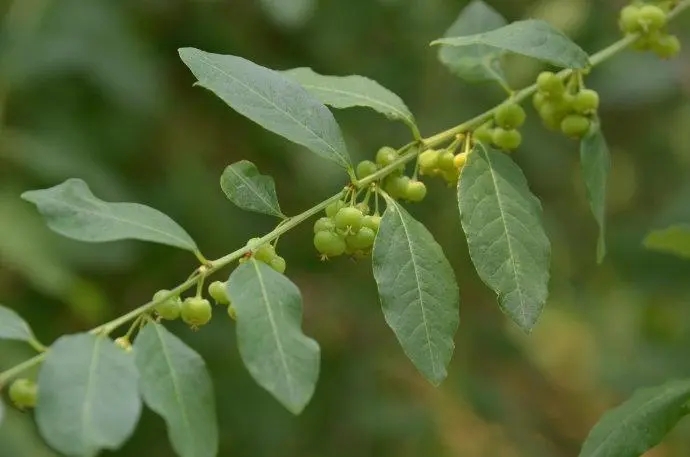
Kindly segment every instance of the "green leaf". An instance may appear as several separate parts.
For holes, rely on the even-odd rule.
[[[254,164],[245,159],[227,166],[221,177],[220,184],[223,191],[229,200],[242,209],[272,215],[281,218],[285,217],[280,209],[276,193],[273,177],[261,175]]]
[[[689,411],[687,404],[690,399],[690,380],[674,380],[660,386],[638,390],[629,400],[604,414],[591,431],[583,445],[579,457],[637,457],[659,444],[664,437]]]
[[[560,67],[578,69],[585,69],[589,64],[589,59],[587,53],[565,35],[544,21],[531,19],[515,22],[491,31],[467,36],[439,39],[432,42],[431,45],[446,45],[460,47],[482,45],[534,58]]]
[[[592,212],[599,227],[599,232],[597,244],[597,262],[602,263],[606,252],[605,232],[606,188],[607,180],[611,165],[609,150],[600,125],[599,123],[581,140],[580,154],[583,177],[587,191],[587,195]]]
[[[22,199],[34,203],[47,222],[49,228],[64,236],[86,242],[104,242],[128,239],[136,239],[164,244],[191,251],[197,251],[196,243],[179,225],[166,215],[150,207],[135,203],[111,203],[103,201],[94,196],[86,183],[80,179],[71,178],[52,188],[23,192]]]
[[[29,326],[17,313],[10,309],[0,305],[0,340],[7,340],[30,341],[34,339],[34,336]]]
[[[540,203],[530,191],[522,171],[506,154],[479,146],[471,152],[461,174],[458,190],[458,199],[462,225],[467,238],[470,256],[481,279],[497,293],[501,309],[525,331],[529,332],[535,324],[542,310],[548,294],[550,246],[542,225]]]
[[[447,368],[454,350],[454,336],[459,324],[459,292],[454,273],[441,248],[426,228],[412,217],[406,210],[392,199],[388,199],[373,249],[373,272],[378,288],[385,320],[394,332],[405,353],[421,373],[435,385],[439,385],[447,376]]]
[[[194,48],[180,48],[179,53],[181,58],[198,80],[197,84],[213,92],[235,110],[263,127],[311,150],[318,155],[334,162],[345,168],[351,168],[351,163],[340,128],[329,110],[301,86],[281,73],[258,65],[245,59],[235,56],[208,53]]]
[[[679,224],[673,225],[665,229],[657,230],[650,232],[646,237],[644,241],[644,246],[648,249],[676,255],[680,257],[690,258],[690,225]]]
[[[218,451],[218,434],[213,387],[211,379],[201,356],[161,325],[152,323],[144,328],[135,341],[134,350],[135,360],[141,376],[141,390],[145,403],[154,411],[163,417],[167,425],[169,438],[176,453],[183,457],[215,457]]]
[[[470,82],[495,81],[507,86],[500,59],[504,52],[499,49],[482,44],[474,44],[462,48],[446,45],[441,46],[438,53],[439,60],[455,74],[461,78]],[[482,0],[474,0],[461,11],[459,16],[444,34],[444,38],[467,36],[490,31],[504,26],[508,23],[499,13]]]
[[[284,70],[284,74],[298,82],[309,92],[323,103],[337,109],[356,107],[368,107],[384,115],[393,120],[400,120],[408,125],[416,139],[421,138],[413,115],[400,97],[375,81],[365,77],[356,75],[344,76],[331,76],[321,75],[306,67]]]
[[[116,450],[130,437],[138,421],[141,410],[141,401],[138,388],[138,373],[132,356],[119,348],[108,338],[83,333],[60,337],[49,350],[38,375],[39,399],[36,409],[36,421],[40,432],[48,444],[61,453],[72,456],[95,456],[101,449]]]
[[[302,310],[302,298],[297,286],[284,276],[263,263],[252,259],[237,268],[230,276],[227,285],[228,294],[237,314],[237,339],[241,357],[248,370],[257,383],[269,392],[293,414],[299,414],[312,397],[319,374],[320,358],[320,348],[314,340],[304,335],[301,330]]]

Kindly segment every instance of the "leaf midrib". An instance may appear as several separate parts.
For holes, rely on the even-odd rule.
[[[92,435],[86,431],[90,429],[91,419],[91,402],[90,398],[92,394],[93,383],[95,371],[97,365],[98,359],[97,355],[99,346],[102,339],[101,337],[96,337],[95,343],[92,348],[92,352],[87,379],[87,383],[84,395],[84,403],[82,407],[81,427],[80,427],[82,434],[81,434],[84,451],[90,451],[89,441],[88,437]]]

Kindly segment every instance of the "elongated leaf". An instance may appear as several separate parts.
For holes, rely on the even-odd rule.
[[[284,217],[280,209],[276,193],[274,180],[269,176],[261,175],[254,164],[245,160],[243,160],[226,167],[221,177],[220,184],[223,191],[229,200],[239,207],[243,209],[280,217]]]
[[[313,395],[319,372],[320,360],[320,348],[314,340],[304,335],[301,330],[302,310],[302,297],[297,287],[288,279],[265,264],[252,259],[241,265],[232,273],[227,283],[228,293],[237,313],[237,339],[241,357],[248,370],[257,383],[269,392],[293,414],[300,414]]]
[[[433,41],[431,45],[446,45],[460,47],[482,45],[531,57],[565,68],[582,69],[589,65],[589,59],[587,53],[565,35],[544,21],[531,19],[515,22],[491,31],[468,36],[444,38]]]
[[[458,199],[462,225],[467,238],[470,255],[481,279],[497,293],[501,309],[525,331],[529,332],[535,324],[542,310],[548,294],[549,265],[550,261],[550,245],[543,228],[541,218],[541,207],[538,200],[531,194],[522,171],[506,154],[478,146],[470,154],[461,174],[458,190]]]
[[[454,336],[459,324],[459,292],[454,273],[441,248],[428,230],[395,201],[388,199],[373,249],[373,273],[377,284],[385,319],[395,334],[405,353],[421,373],[436,386],[447,377],[447,367],[454,350]]]
[[[690,400],[690,380],[674,380],[660,386],[638,390],[630,399],[616,408],[607,412],[592,429],[581,450],[579,457],[637,457],[659,444],[666,434],[676,425],[679,420],[690,412],[687,405]]]
[[[32,340],[34,336],[29,326],[17,313],[10,309],[0,305],[0,340],[4,339],[9,340],[28,341]]]
[[[605,232],[606,190],[607,179],[611,166],[609,150],[604,136],[598,123],[581,142],[580,154],[583,177],[587,191],[588,198],[592,212],[599,226],[599,233],[597,245],[597,261],[601,263],[606,253]]]
[[[73,178],[51,188],[24,192],[22,198],[36,205],[52,230],[64,236],[86,242],[104,242],[128,239],[136,239],[164,244],[192,251],[197,249],[195,242],[179,225],[166,215],[152,208],[136,203],[111,203],[103,201],[94,196],[86,183],[80,179]]]
[[[416,139],[421,137],[412,114],[401,98],[375,81],[365,77],[356,75],[344,76],[331,76],[321,75],[315,72],[310,68],[302,67],[285,71],[284,74],[298,82],[308,91],[323,103],[334,108],[369,107],[393,120],[399,120],[405,122],[411,129]]]
[[[500,60],[503,51],[494,47],[478,44],[459,47],[445,45],[439,46],[438,59],[459,77],[470,82],[497,81],[507,86]],[[464,8],[456,20],[444,34],[444,38],[467,36],[490,31],[504,26],[508,23],[499,13],[482,0],[474,0]]]
[[[690,225],[680,224],[678,225],[673,225],[665,229],[657,230],[650,232],[646,237],[644,241],[644,246],[648,249],[676,255],[685,258],[690,258]]]
[[[159,324],[148,324],[136,339],[134,347],[135,360],[141,376],[141,390],[145,403],[154,411],[163,417],[167,425],[169,438],[176,453],[182,457],[215,457],[218,451],[218,434],[214,395],[212,382],[202,358],[182,341]]]
[[[111,339],[84,333],[60,337],[51,347],[38,375],[39,399],[36,409],[36,421],[40,432],[48,444],[61,453],[71,456],[93,456],[103,449],[116,450],[131,436],[138,421],[141,409],[141,402],[138,389],[138,374],[133,357],[114,345]]]
[[[330,111],[320,102],[294,81],[278,72],[258,65],[241,57],[208,53],[194,48],[183,48],[178,51],[181,58],[198,80],[199,85],[213,92],[236,111],[269,130],[308,148],[320,156],[347,168],[352,165],[339,127]]]

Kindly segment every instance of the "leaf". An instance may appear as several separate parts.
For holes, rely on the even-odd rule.
[[[579,457],[637,457],[659,444],[664,437],[689,410],[687,404],[690,399],[690,380],[674,380],[660,386],[637,390],[630,399],[614,409],[607,411],[590,432],[582,447]]]
[[[332,161],[345,168],[351,168],[351,163],[340,128],[329,110],[297,83],[279,72],[260,66],[241,57],[208,53],[194,48],[180,48],[179,53],[182,61],[187,65],[198,80],[197,84],[213,92],[236,111],[265,128],[309,149],[321,157]]]
[[[151,323],[145,326],[135,341],[134,350],[135,360],[141,376],[141,390],[145,403],[154,411],[163,417],[167,425],[169,438],[176,453],[183,457],[215,457],[218,451],[218,434],[214,394],[212,383],[203,358],[160,324]]]
[[[438,59],[455,74],[461,78],[470,82],[497,81],[502,84],[507,85],[500,60],[503,53],[500,49],[480,44],[475,44],[460,48],[443,44],[438,51]],[[499,13],[482,0],[474,0],[464,8],[456,20],[444,34],[445,38],[461,37],[489,31],[505,26],[507,22]]]
[[[356,107],[368,107],[380,113],[393,120],[400,120],[408,125],[416,138],[421,138],[413,115],[400,97],[373,80],[359,75],[342,76],[331,76],[321,75],[306,67],[284,70],[284,74],[298,82],[309,92],[323,103],[337,109]]]
[[[470,256],[481,279],[497,293],[501,309],[526,332],[531,331],[542,310],[548,294],[550,246],[542,225],[540,203],[531,193],[521,170],[506,154],[479,146],[471,152],[461,174],[458,190],[458,199],[462,225],[467,238]]]
[[[39,399],[36,409],[36,421],[40,432],[48,444],[61,453],[72,456],[93,456],[103,449],[116,450],[132,435],[140,415],[141,405],[138,388],[138,376],[133,357],[119,348],[108,338],[83,333],[60,337],[49,350],[38,375]]]
[[[670,226],[666,229],[656,230],[649,233],[644,240],[644,246],[648,249],[676,255],[680,257],[690,258],[690,225],[679,224]]]
[[[503,27],[487,32],[467,36],[437,39],[430,44],[435,45],[446,45],[460,47],[482,45],[534,58],[560,67],[578,69],[583,69],[590,65],[587,53],[565,35],[544,21],[531,19],[511,23]]]
[[[385,320],[394,332],[405,353],[421,373],[435,385],[439,385],[447,376],[446,370],[454,350],[454,336],[459,324],[459,292],[453,270],[443,253],[442,249],[423,225],[411,217],[405,209],[391,199],[387,203],[373,249],[373,272],[378,288]]]
[[[23,192],[22,198],[36,205],[39,211],[47,221],[48,228],[64,236],[86,242],[104,242],[128,239],[136,239],[164,244],[191,251],[197,251],[196,243],[179,225],[166,215],[150,207],[135,203],[107,203],[94,196],[86,183],[80,179],[71,178],[52,188]]]
[[[587,191],[587,195],[592,212],[599,227],[599,233],[597,245],[597,262],[602,263],[606,252],[605,232],[606,188],[607,180],[611,165],[609,150],[600,125],[598,124],[581,140],[580,153],[583,177]]]
[[[272,215],[281,218],[285,217],[280,209],[276,193],[273,177],[261,175],[254,164],[245,159],[227,166],[221,177],[220,184],[223,191],[229,200],[242,209]]]
[[[7,340],[30,341],[34,339],[34,336],[29,326],[17,313],[10,309],[0,305],[0,340]]]
[[[229,297],[237,312],[237,337],[240,355],[249,372],[258,384],[269,392],[293,414],[299,414],[312,397],[319,374],[320,358],[320,348],[314,340],[304,335],[301,330],[302,310],[302,297],[297,287],[288,279],[265,264],[252,259],[237,268],[230,276],[227,287]]]

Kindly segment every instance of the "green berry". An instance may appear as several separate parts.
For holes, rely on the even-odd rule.
[[[547,100],[546,95],[542,92],[536,92],[533,96],[532,100],[534,109],[538,111],[539,111],[544,104]]]
[[[552,96],[562,95],[565,91],[565,87],[562,80],[557,75],[549,71],[545,71],[540,73],[537,79],[537,86],[539,91]]]
[[[394,198],[400,198],[404,197],[407,189],[408,184],[411,179],[407,176],[391,176],[386,179],[385,183],[384,188],[389,195]]]
[[[368,215],[370,216],[365,216],[362,223],[362,228],[368,228],[374,231],[374,232],[378,232],[381,220],[381,216],[377,215]]]
[[[353,207],[345,207],[338,212],[334,218],[335,225],[337,229],[345,230],[348,229],[355,233],[361,226],[364,215],[360,209]]]
[[[268,243],[265,243],[257,248],[254,252],[253,256],[257,260],[268,264],[276,256],[276,252],[274,246]]]
[[[427,193],[427,189],[424,183],[420,181],[410,181],[407,188],[405,197],[412,202],[419,202],[423,200]]]
[[[651,44],[651,50],[657,54],[661,59],[667,59],[677,56],[681,49],[681,44],[679,40],[676,36],[672,35],[664,35],[655,40]]]
[[[181,317],[184,322],[195,328],[200,327],[206,324],[211,320],[212,314],[212,308],[210,302],[204,298],[196,297],[188,297],[182,302],[181,311]]]
[[[234,321],[236,321],[237,317],[236,311],[235,307],[231,304],[229,306],[228,304],[227,310],[229,317]]]
[[[362,227],[356,234],[352,235],[347,238],[348,245],[355,250],[366,250],[370,249],[373,245],[376,235],[375,231],[367,227]]]
[[[494,115],[495,123],[500,127],[507,129],[512,129],[517,128],[523,125],[526,118],[526,114],[524,110],[520,105],[513,103],[506,103],[499,106]]]
[[[560,124],[565,114],[555,103],[551,102],[545,102],[542,106],[539,111],[540,116],[546,126],[554,130],[558,130],[560,128]]]
[[[327,206],[325,210],[326,215],[330,218],[333,218],[338,211],[346,205],[343,201],[339,200]]]
[[[641,7],[639,11],[639,20],[644,26],[646,31],[655,31],[659,30],[665,26],[667,21],[667,15],[661,8],[655,5],[648,4]]]
[[[230,302],[227,292],[225,283],[220,281],[213,281],[208,287],[208,291],[209,295],[213,298],[216,303],[220,305],[228,305]]]
[[[421,153],[418,157],[418,164],[420,169],[424,174],[438,167],[438,160],[440,155],[440,151],[432,149],[430,149]]]
[[[560,126],[561,130],[566,136],[574,138],[580,138],[587,134],[590,128],[591,123],[590,119],[584,116],[575,114],[572,114],[565,117],[562,121]]]
[[[315,221],[314,227],[314,233],[317,233],[321,231],[331,231],[335,230],[335,223],[331,217],[323,217]]]
[[[495,145],[499,148],[505,150],[513,150],[518,148],[522,141],[522,137],[519,131],[515,129],[505,129],[498,127],[493,130],[492,140]]]
[[[595,112],[598,110],[600,98],[597,92],[593,90],[589,89],[584,89],[577,93],[574,97],[572,104],[572,109],[576,112],[580,114],[590,114]]]
[[[384,167],[390,164],[398,158],[397,151],[391,147],[385,146],[378,150],[376,157],[376,162],[379,166]]]
[[[173,297],[169,298],[155,306],[154,310],[160,317],[166,320],[176,320],[180,315],[180,309],[181,301],[178,295]],[[156,292],[153,297],[153,301],[158,301],[171,292],[164,289]]]
[[[258,249],[261,244],[261,238],[255,237],[256,238],[252,238],[247,241],[246,246],[250,248],[253,251],[257,249]]]
[[[464,152],[456,155],[455,154],[454,161],[454,166],[459,170],[464,166],[467,160],[468,154]]]
[[[642,30],[640,18],[640,7],[635,5],[629,5],[622,8],[619,17],[619,26],[622,31],[627,34],[637,33]]]
[[[343,254],[347,247],[343,238],[335,232],[327,231],[322,231],[315,234],[314,239],[314,245],[318,252],[328,257],[335,257]]]
[[[372,161],[368,160],[364,160],[359,163],[356,168],[356,174],[359,179],[362,179],[375,173],[378,169],[377,165]]]
[[[16,379],[10,386],[8,393],[10,399],[16,407],[22,410],[35,407],[36,405],[38,394],[38,388],[35,382],[25,378]]]
[[[115,345],[122,349],[126,352],[131,352],[132,350],[132,345],[129,339],[128,338],[123,336],[115,339],[114,342]]]
[[[369,205],[363,202],[361,202],[355,205],[355,207],[361,211],[363,215],[365,215],[369,214],[370,210]]]
[[[445,151],[439,156],[438,163],[438,168],[444,171],[452,170],[454,167],[454,156],[453,152],[449,151]]]
[[[491,141],[492,133],[492,122],[487,122],[474,130],[473,135],[474,140],[488,145]]]
[[[284,258],[280,256],[276,256],[270,261],[269,266],[279,273],[284,273],[286,269],[286,262]]]

